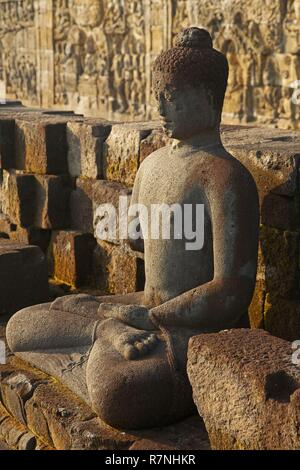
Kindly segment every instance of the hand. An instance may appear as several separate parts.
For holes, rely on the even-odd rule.
[[[143,330],[151,331],[156,329],[155,325],[152,322],[149,315],[150,313],[146,307],[137,305],[130,305],[107,303],[103,303],[99,305],[98,313],[105,318],[112,318],[120,321],[128,325],[138,329]]]

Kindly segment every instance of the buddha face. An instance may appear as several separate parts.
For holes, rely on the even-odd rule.
[[[75,21],[78,26],[86,27],[87,26],[91,27],[95,27],[99,25],[102,21],[103,17],[103,0],[73,0],[72,7],[70,11]]]
[[[178,90],[170,88],[166,88],[156,96],[159,106],[159,113],[161,118],[161,122],[165,131],[169,137],[180,140],[186,140],[203,131],[216,128],[220,120],[220,114],[213,105],[213,98],[211,92],[202,86],[196,88],[188,87]]]

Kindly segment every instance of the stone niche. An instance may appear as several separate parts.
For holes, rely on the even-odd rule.
[[[0,0],[0,81],[5,84],[7,97],[22,99],[26,104],[63,108],[116,120],[141,120],[155,115],[151,90],[151,65],[161,50],[170,46],[179,30],[188,26],[205,26],[213,37],[215,47],[226,54],[230,65],[230,75],[223,119],[228,122],[256,122],[286,128],[299,128],[299,107],[297,103],[297,82],[300,78],[299,46],[300,42],[300,0],[254,0],[250,2],[246,0],[97,0]]]

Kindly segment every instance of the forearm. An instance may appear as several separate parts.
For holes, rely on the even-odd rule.
[[[253,289],[248,279],[242,280],[235,280],[219,281],[215,280],[198,287],[176,297],[159,306],[153,308],[150,312],[150,318],[154,316],[153,320],[163,325],[170,326],[212,330],[223,328],[230,328],[246,310],[251,299]]]

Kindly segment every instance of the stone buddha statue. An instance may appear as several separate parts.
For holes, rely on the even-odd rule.
[[[10,349],[18,356],[57,379],[88,403],[102,420],[116,428],[135,429],[163,425],[180,420],[193,412],[192,392],[186,375],[187,348],[189,339],[192,335],[247,325],[247,310],[252,298],[255,283],[257,264],[259,213],[257,189],[249,172],[223,147],[220,136],[220,122],[228,75],[228,65],[225,56],[214,49],[209,32],[198,28],[188,28],[178,35],[175,47],[161,53],[154,63],[153,74],[153,86],[165,132],[173,139],[173,144],[156,151],[143,161],[136,176],[131,204],[140,204],[147,208],[161,204],[204,208],[204,242],[201,247],[186,244],[191,240],[173,233],[170,238],[148,236],[138,240],[131,239],[132,248],[144,251],[146,276],[145,291],[124,295],[94,297],[83,294],[58,298],[52,303],[35,306],[21,310],[12,317],[7,326],[7,338]],[[146,233],[146,221],[141,217],[140,221],[141,233]],[[175,225],[171,215],[169,224]]]

